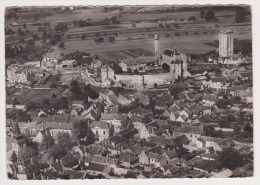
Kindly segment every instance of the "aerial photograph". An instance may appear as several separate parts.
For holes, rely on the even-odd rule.
[[[70,6],[6,6],[4,17],[5,79],[5,131],[6,161],[2,161],[6,169],[6,178],[12,180],[39,180],[112,179],[221,178],[252,177],[254,173],[253,117],[252,9],[250,5],[223,5],[129,5],[95,6],[78,5]]]

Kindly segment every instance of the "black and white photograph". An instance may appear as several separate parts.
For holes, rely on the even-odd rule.
[[[4,131],[4,158],[0,162],[4,163],[6,179],[15,181],[26,180],[84,180],[87,184],[89,179],[184,179],[249,178],[255,175],[254,154],[255,115],[254,104],[255,100],[253,66],[255,61],[253,53],[252,14],[252,4],[190,4],[134,5],[86,5],[55,5],[51,5],[8,6],[4,7],[3,44],[4,51],[3,72],[4,83],[3,88],[5,92],[2,115],[5,120],[2,124]]]

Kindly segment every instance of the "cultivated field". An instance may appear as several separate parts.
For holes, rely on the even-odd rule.
[[[186,53],[203,54],[209,51],[213,51],[215,48],[206,44],[215,40],[218,40],[218,34],[221,29],[234,29],[234,38],[241,40],[247,39],[252,40],[251,30],[246,26],[240,25],[227,25],[219,24],[219,28],[215,28],[215,24],[204,24],[200,24],[181,24],[178,30],[172,31],[161,31],[159,33],[161,37],[159,44],[160,49],[163,50],[167,48],[172,49],[176,48],[180,52]],[[61,50],[56,47],[55,52],[66,53],[70,53],[76,51],[80,51],[90,53],[95,53],[99,55],[103,58],[107,60],[117,60],[129,57],[134,57],[129,50],[138,49],[142,49],[151,53],[154,51],[154,42],[153,37],[149,38],[149,34],[153,35],[159,32],[157,32],[147,32],[149,33],[124,34],[116,37],[116,42],[112,43],[107,42],[101,43],[95,43],[93,38],[88,38],[87,40],[83,40],[79,38],[68,39],[64,38],[65,48]],[[170,35],[170,37],[165,37],[166,33]],[[182,34],[179,36],[175,36],[176,33]],[[187,31],[189,35],[185,35]],[[128,37],[132,37],[129,40]],[[195,34],[197,31],[198,35]]]
[[[20,95],[16,96],[20,104],[26,104],[28,102],[41,102],[45,99],[49,99],[50,100],[53,93],[58,94],[60,94],[61,89],[26,89],[22,91],[21,90]]]

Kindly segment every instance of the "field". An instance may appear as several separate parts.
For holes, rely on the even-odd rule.
[[[44,100],[44,99],[48,99],[50,100],[53,93],[58,94],[60,94],[61,89],[30,89],[26,89],[24,90],[19,92],[19,95],[15,96],[21,105],[22,104],[26,104],[28,102],[40,102]]]
[[[61,50],[57,47],[54,52],[66,53],[70,53],[76,51],[80,51],[90,53],[95,53],[99,55],[106,60],[118,60],[129,57],[136,57],[131,50],[136,49],[142,49],[151,53],[155,52],[154,51],[154,42],[153,37],[148,38],[150,34],[155,35],[153,34],[159,33],[161,37],[159,44],[159,48],[163,50],[167,48],[170,49],[176,49],[180,52],[186,53],[203,54],[209,51],[213,51],[215,48],[206,44],[215,40],[218,40],[218,34],[221,29],[234,29],[234,38],[241,40],[247,39],[251,40],[252,38],[251,31],[248,26],[240,25],[226,25],[219,23],[218,28],[214,28],[216,23],[209,23],[191,24],[185,23],[187,24],[180,24],[178,30],[172,31],[171,30],[167,31],[154,32],[152,31],[147,33],[123,34],[116,37],[116,41],[112,43],[107,42],[101,43],[95,43],[93,38],[91,38],[84,40],[77,38],[68,39],[64,38],[65,48]],[[166,33],[170,35],[170,37],[165,37]],[[180,34],[180,36],[175,36],[176,33]],[[187,37],[186,32],[189,32]],[[131,36],[131,39],[127,38]],[[138,53],[136,56],[140,56]],[[194,34],[197,32],[199,34]]]

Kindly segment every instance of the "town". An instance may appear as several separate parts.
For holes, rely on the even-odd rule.
[[[103,7],[66,6],[62,7],[11,7],[6,10],[5,34],[6,66],[6,154],[7,175],[9,179],[28,180],[73,179],[176,178],[214,178],[247,177],[253,176],[254,167],[253,134],[253,90],[251,12],[247,7],[241,6],[182,7],[174,6],[115,6]]]

